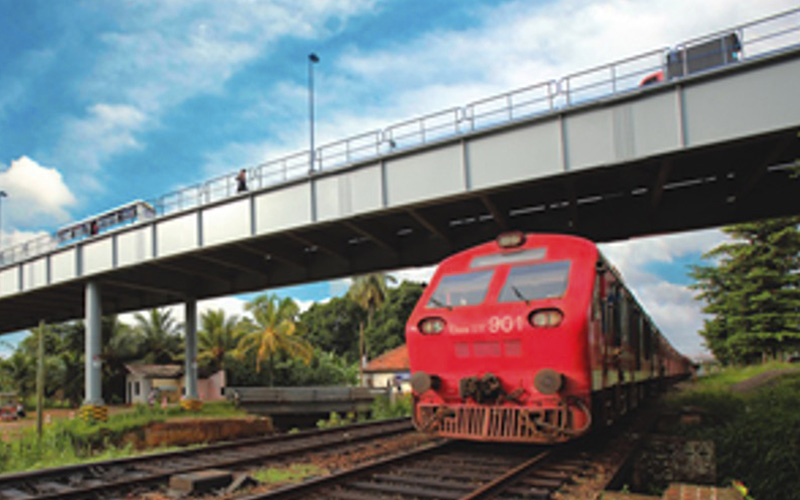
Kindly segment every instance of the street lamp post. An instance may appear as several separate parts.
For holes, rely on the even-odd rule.
[[[310,138],[310,159],[309,172],[314,172],[315,158],[314,131],[314,89],[313,70],[314,64],[320,61],[319,57],[313,52],[308,55],[308,77],[309,99],[309,116]]]
[[[7,192],[0,190],[0,249],[2,246],[3,235],[2,226],[2,199],[7,196]]]

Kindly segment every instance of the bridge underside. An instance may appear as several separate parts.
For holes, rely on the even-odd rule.
[[[502,231],[516,229],[532,232],[555,232],[581,235],[598,242],[723,225],[741,221],[800,213],[800,180],[793,165],[800,156],[800,141],[797,128],[745,140],[612,166],[572,172],[507,187],[467,193],[440,201],[371,213],[365,216],[300,228],[200,250],[190,254],[160,259],[92,277],[102,288],[102,314],[113,314],[182,302],[187,297],[201,299],[372,272],[433,264],[451,253],[492,238]],[[12,296],[0,302],[1,330],[7,332],[29,327],[41,320],[55,322],[83,317],[85,280],[79,280]]]

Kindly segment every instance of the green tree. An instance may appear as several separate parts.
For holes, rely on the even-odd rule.
[[[140,354],[142,354],[142,361],[146,363],[169,363],[177,361],[181,358],[183,349],[182,327],[171,315],[170,309],[152,309],[145,315],[137,312],[134,317],[136,323],[134,327]]]
[[[246,305],[245,309],[253,315],[254,321],[247,319],[243,322],[243,327],[247,333],[240,344],[240,357],[250,354],[255,354],[255,361],[256,373],[260,372],[262,364],[267,363],[268,385],[274,385],[274,365],[276,354],[282,352],[309,363],[313,355],[313,350],[306,340],[297,334],[297,320],[299,309],[296,303],[290,298],[279,299],[275,294],[258,296]]]
[[[302,335],[316,348],[322,351],[330,352],[345,358],[350,363],[357,362],[359,355],[359,339],[357,333],[360,325],[366,318],[366,312],[361,307],[348,297],[335,297],[325,303],[316,303],[300,315],[300,322],[303,326]]]
[[[102,342],[100,355],[103,362],[102,369],[102,378],[103,396],[105,400],[112,404],[118,404],[125,401],[126,382],[128,373],[125,364],[139,360],[142,356],[142,349],[150,344],[146,344],[141,336],[129,325],[123,322],[115,315],[101,317],[101,334]],[[181,339],[177,337],[178,347]]]
[[[697,281],[691,287],[699,292],[695,298],[705,301],[704,311],[712,316],[705,324],[700,333],[716,357],[723,363],[752,363],[760,360],[773,359],[800,348],[800,246],[800,217],[794,216],[740,224],[723,228],[724,232],[733,238],[732,242],[723,244],[706,253],[703,258],[719,260],[717,266],[693,266],[690,276]]]
[[[369,356],[369,347],[367,339],[365,335],[365,330],[369,330],[372,324],[374,313],[385,300],[388,293],[388,287],[387,282],[396,282],[394,278],[384,273],[370,273],[355,277],[353,283],[347,293],[347,296],[367,312],[366,329],[363,320],[359,325],[359,366],[363,368],[363,364]]]
[[[405,328],[408,318],[416,305],[424,290],[424,285],[404,280],[398,287],[388,289],[388,293],[384,302],[375,312],[373,322],[366,334],[370,341],[370,349],[374,357],[405,343]]]
[[[223,309],[205,311],[201,316],[200,321],[201,325],[198,334],[198,361],[208,368],[212,372],[226,369],[226,358],[232,354],[238,349],[244,334],[238,315],[226,316]]]

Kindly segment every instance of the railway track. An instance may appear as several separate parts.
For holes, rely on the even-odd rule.
[[[171,476],[212,468],[234,469],[295,454],[331,448],[412,431],[410,420],[404,419],[371,422],[329,429],[242,440],[199,448],[106,461],[10,474],[0,476],[0,499],[25,500],[29,499],[106,498],[118,497],[140,489],[166,484]]]
[[[542,446],[456,441],[437,442],[424,447],[290,486],[238,498],[244,500],[332,499],[337,500],[476,500],[483,499],[508,500],[557,498],[556,491],[570,498],[597,498],[597,493],[614,486],[618,487],[632,456],[654,424],[658,414],[655,408],[646,408],[634,415],[630,415],[612,427],[566,444],[555,446]]]
[[[399,455],[334,474],[270,492],[244,497],[244,500],[329,499],[338,500],[399,500],[440,499],[444,500],[513,499],[546,499],[565,484],[586,473],[591,469],[591,461],[574,447],[558,448],[504,445],[490,445],[450,441]]]

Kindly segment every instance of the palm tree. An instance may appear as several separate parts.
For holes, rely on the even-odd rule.
[[[363,309],[367,312],[367,330],[372,326],[372,319],[375,311],[385,300],[388,294],[388,287],[387,282],[396,282],[395,278],[384,273],[370,273],[355,277],[353,283],[346,294]],[[363,321],[359,324],[359,370],[360,378],[363,384],[363,368],[368,355],[368,347],[364,333],[365,327]]]
[[[284,352],[290,356],[298,358],[308,364],[313,356],[313,350],[309,343],[299,336],[295,336],[297,329],[296,321],[299,309],[296,303],[290,298],[281,299],[274,294],[258,296],[246,305],[245,309],[253,315],[254,322],[247,320],[242,324],[247,332],[240,345],[240,357],[249,352],[255,352],[256,362],[256,371],[260,372],[262,362],[267,363],[269,385],[273,385],[273,367],[275,353]]]
[[[140,346],[144,355],[143,360],[147,363],[158,363],[173,362],[180,358],[182,350],[182,338],[181,333],[182,327],[171,315],[171,310],[158,308],[150,310],[146,316],[140,313],[133,315],[136,322],[134,329],[141,342]]]
[[[205,311],[201,316],[201,326],[198,332],[198,361],[208,363],[214,371],[225,369],[225,358],[227,354],[236,352],[245,333],[236,314],[227,318],[223,309]]]

